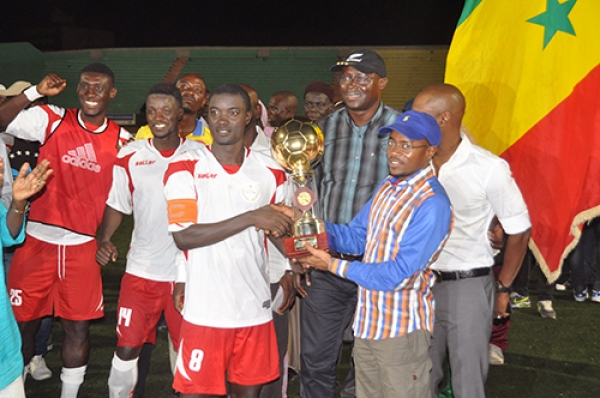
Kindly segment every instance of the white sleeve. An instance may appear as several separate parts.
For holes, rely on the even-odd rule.
[[[131,215],[133,210],[132,203],[132,193],[130,189],[130,183],[128,174],[125,168],[127,166],[118,161],[113,167],[113,180],[106,204],[112,208],[124,214]]]
[[[65,114],[65,109],[52,105],[46,105],[42,106],[36,106],[20,112],[11,123],[7,126],[6,133],[25,140],[39,142],[43,144],[50,133],[57,128]]]
[[[187,261],[183,252],[179,250],[177,253],[176,257],[176,261],[177,273],[175,282],[178,283],[186,283],[187,276],[186,269]]]
[[[287,270],[291,270],[291,267],[286,256],[280,252],[274,244],[268,239],[268,250],[269,256],[268,260],[269,264],[270,280],[271,283],[277,283]],[[283,184],[279,185],[276,189],[275,198],[275,203],[282,203],[287,204],[291,202],[288,197],[290,192],[287,179]],[[286,173],[286,178],[290,178]]]
[[[290,204],[291,202],[291,195],[290,188],[289,175],[285,172],[286,180],[284,183],[277,186],[276,190],[275,199],[275,203],[279,203]]]
[[[12,201],[12,189],[13,179],[11,166],[9,161],[6,147],[3,141],[0,140],[0,156],[4,164],[2,185],[0,195],[0,199],[7,209],[9,209]]]
[[[512,176],[509,166],[504,160],[493,166],[486,182],[486,195],[491,204],[495,214],[498,218],[502,226],[507,234],[516,234],[524,232],[531,227],[528,211],[520,190]]]
[[[128,131],[122,127],[120,129],[119,143],[120,147],[122,147],[126,146],[128,142],[133,141],[133,135]]]

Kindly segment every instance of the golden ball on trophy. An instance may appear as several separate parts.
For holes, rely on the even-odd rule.
[[[294,174],[305,174],[322,158],[324,147],[324,136],[321,129],[315,124],[309,121],[303,121],[292,118],[280,126],[275,129],[271,137],[271,151],[276,161],[283,167]]]

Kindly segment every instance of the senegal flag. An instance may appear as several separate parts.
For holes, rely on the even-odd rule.
[[[600,0],[467,0],[448,54],[445,81],[461,89],[466,97],[467,106],[464,123],[479,145],[499,155],[509,162],[514,176],[525,198],[533,225],[530,247],[551,282],[558,277],[563,262],[578,240],[582,223],[600,214]]]

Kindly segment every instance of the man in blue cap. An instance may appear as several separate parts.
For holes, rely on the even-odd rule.
[[[330,250],[343,253],[355,253],[364,255],[360,262],[334,258],[327,252],[307,246],[312,255],[298,261],[305,267],[312,267],[358,283],[358,300],[354,322],[355,347],[356,397],[427,397],[430,393],[429,373],[432,365],[428,354],[433,328],[433,293],[434,275],[428,266],[436,259],[450,232],[452,221],[452,212],[449,199],[436,177],[431,162],[441,140],[441,131],[435,119],[426,113],[409,111],[402,114],[389,126],[382,127],[377,131],[381,135],[388,136],[387,151],[390,174],[379,186],[371,198],[348,225],[326,222]]]

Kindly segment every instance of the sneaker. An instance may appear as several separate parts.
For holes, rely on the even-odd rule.
[[[52,372],[47,366],[44,357],[40,355],[35,356],[31,359],[30,366],[29,370],[32,378],[39,381],[48,379],[52,377]]]
[[[503,365],[504,363],[504,357],[503,352],[501,348],[493,344],[489,344],[489,364],[492,365]]]
[[[540,314],[542,318],[551,319],[556,319],[556,313],[552,306],[552,301],[548,300],[543,300],[538,302],[537,307]]]
[[[555,289],[558,291],[565,291],[570,289],[571,287],[571,285],[568,281],[564,283],[556,283],[555,285]]]
[[[511,308],[515,309],[518,308],[530,308],[531,306],[531,302],[529,296],[522,296],[515,292],[510,293],[510,304]]]
[[[591,296],[591,301],[596,302],[600,302],[600,290],[593,290],[592,297]]]
[[[576,302],[584,302],[587,300],[588,296],[587,290],[580,293],[573,291],[573,295]]]

